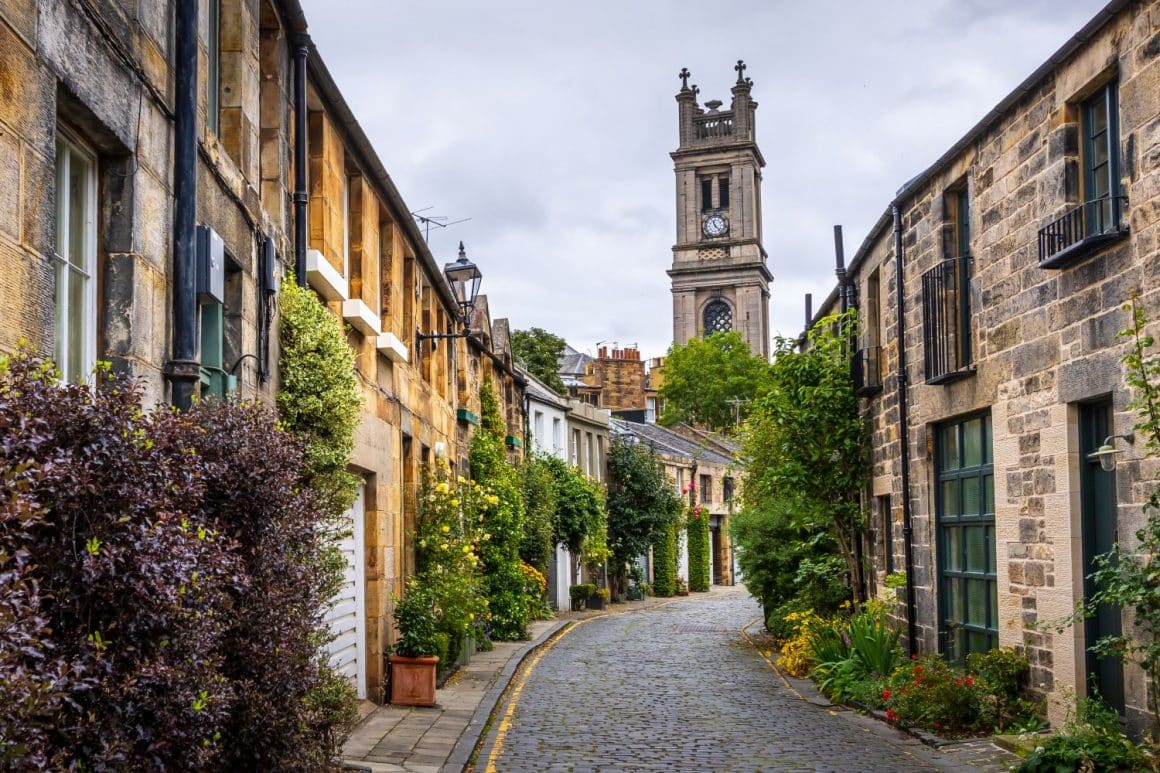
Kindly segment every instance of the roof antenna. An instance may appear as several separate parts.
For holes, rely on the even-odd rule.
[[[429,242],[430,227],[434,225],[439,228],[446,228],[453,225],[469,221],[473,218],[469,217],[455,220],[448,222],[448,216],[437,215],[431,216],[420,215],[420,213],[433,209],[432,205],[409,213],[424,227],[424,242]]]

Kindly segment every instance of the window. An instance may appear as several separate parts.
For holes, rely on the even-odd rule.
[[[861,312],[862,326],[862,346],[855,355],[853,366],[853,372],[856,393],[862,396],[871,396],[880,392],[882,387],[880,335],[880,269],[876,267],[868,277],[865,289],[865,298]]]
[[[656,423],[656,397],[646,397],[646,415],[645,419],[647,423]]]
[[[574,428],[572,435],[571,464],[575,467],[580,467],[580,430]]]
[[[719,192],[718,205],[718,209],[725,209],[729,207],[730,179],[727,177],[720,177],[718,180],[718,194]]]
[[[227,356],[240,350],[240,312],[242,273],[240,267],[227,255],[225,284],[227,301],[236,304],[238,308],[230,308],[218,303],[205,303],[200,306],[200,371],[201,395],[223,398],[236,389],[236,380],[228,370],[231,364]]]
[[[595,477],[595,465],[594,442],[594,438],[592,433],[585,433],[585,473],[591,477]]]
[[[553,435],[552,437],[553,443],[552,447],[553,453],[559,454],[563,450],[562,441],[562,420],[558,418],[553,418],[552,427],[553,425]]]
[[[734,496],[734,479],[730,476],[726,476],[723,480],[723,501],[727,504],[732,503]]]
[[[604,460],[605,456],[604,441],[604,437],[599,435],[596,438],[597,447],[596,464],[596,474],[595,476],[597,481],[603,481]]]
[[[687,493],[684,489],[684,472],[682,468],[677,468],[675,472],[675,478],[676,488],[679,493],[683,494]]]
[[[701,194],[701,211],[707,211],[713,209],[712,196],[712,182],[711,178],[703,178],[700,180]]]
[[[709,303],[705,308],[703,314],[703,331],[706,336],[719,332],[729,332],[732,328],[732,311],[728,304],[721,300],[717,300]]]
[[[944,197],[944,206],[946,213],[944,256],[950,258],[966,256],[970,254],[969,200],[967,185],[964,181],[957,187],[947,192]]]
[[[220,134],[221,48],[221,0],[208,0],[207,28],[207,112],[206,117],[208,129],[216,134]]]
[[[540,411],[534,411],[534,438],[537,445],[541,449],[546,445],[544,431],[544,414]]]
[[[998,603],[997,598],[994,487],[990,415],[976,416],[939,426],[937,430],[936,459],[938,474],[936,508],[938,528],[939,572],[940,644],[949,661],[962,663],[969,653],[987,651],[997,646]]]
[[[709,475],[699,475],[700,495],[700,502],[704,504],[712,503],[712,477]]]
[[[971,352],[969,284],[972,258],[964,256],[944,260],[923,275],[923,321],[925,381],[929,384],[947,383],[970,375]]]
[[[87,379],[95,364],[96,354],[96,160],[94,155],[75,142],[60,135],[57,140],[56,153],[55,337],[54,344],[54,358],[66,383],[80,383]]]
[[[1120,188],[1118,108],[1117,82],[1113,81],[1097,91],[1079,106],[1079,134],[1081,202],[1041,229],[1038,236],[1039,267],[1050,269],[1064,268],[1127,233],[1124,216],[1127,201]]]
[[[880,522],[882,553],[884,561],[884,570],[888,575],[894,571],[893,539],[893,519],[889,495],[877,496],[877,502]]]

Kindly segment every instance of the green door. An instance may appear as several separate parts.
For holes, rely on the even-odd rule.
[[[977,415],[940,425],[936,458],[938,472],[937,507],[939,558],[940,647],[950,662],[961,664],[969,653],[988,651],[998,645],[998,618],[994,500],[994,482],[990,415]]]
[[[1081,405],[1080,426],[1081,464],[1081,504],[1084,593],[1090,596],[1096,589],[1090,576],[1095,557],[1111,550],[1117,540],[1116,472],[1102,469],[1099,461],[1088,458],[1111,432],[1111,401]],[[1099,657],[1089,649],[1086,654],[1087,666],[1091,687],[1097,690],[1106,702],[1122,714],[1124,710],[1123,664],[1114,656]],[[1098,608],[1095,615],[1085,620],[1085,646],[1090,647],[1103,636],[1117,636],[1121,634],[1121,608],[1105,604]]]

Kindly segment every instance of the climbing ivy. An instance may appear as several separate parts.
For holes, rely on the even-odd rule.
[[[671,597],[676,591],[676,576],[677,525],[671,522],[665,526],[660,535],[652,544],[653,554],[653,593],[659,597]]]
[[[292,282],[285,282],[280,295],[280,387],[276,399],[283,427],[304,441],[311,485],[317,492],[320,505],[331,516],[341,515],[353,503],[359,479],[347,470],[362,402],[352,351],[347,342],[341,323],[324,305],[313,292]]]
[[[505,428],[494,387],[486,380],[480,389],[481,409],[481,425],[472,439],[469,457],[471,476],[476,482],[489,488],[497,501],[483,513],[482,530],[488,537],[480,546],[486,595],[490,614],[491,638],[503,640],[524,639],[527,635],[527,584],[520,566],[520,548],[523,537],[524,505],[518,471],[509,464],[504,446]]]
[[[698,503],[690,508],[686,526],[688,551],[689,574],[687,579],[689,591],[708,591],[710,587],[710,578],[711,544],[708,512]]]

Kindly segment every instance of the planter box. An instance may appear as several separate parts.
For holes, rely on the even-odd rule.
[[[586,604],[587,609],[592,610],[604,610],[606,602],[602,596],[597,595],[588,598]]]
[[[395,705],[434,707],[436,691],[436,668],[439,661],[438,656],[410,658],[391,654],[391,703]]]

